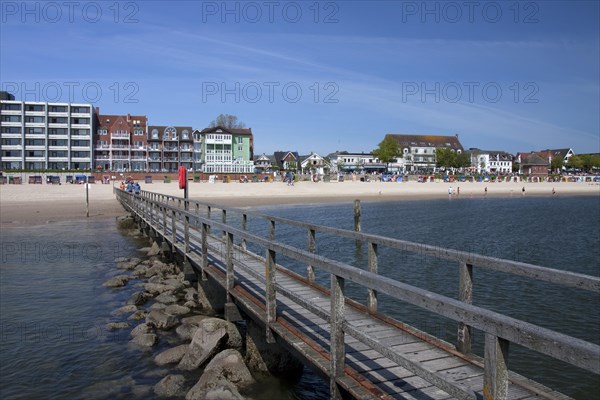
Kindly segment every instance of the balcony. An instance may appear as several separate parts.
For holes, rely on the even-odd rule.
[[[19,144],[20,145],[2,145],[2,149],[5,150],[22,150],[23,148],[23,146]],[[42,145],[42,149],[44,148]]]
[[[28,162],[34,162],[45,161],[46,159],[46,157],[44,156],[40,156],[38,157],[25,157],[25,161]],[[4,160],[4,157],[3,158]]]
[[[20,156],[2,156],[2,161],[21,161],[22,159],[22,157]]]
[[[118,138],[125,139],[129,140],[130,138],[130,134],[128,133],[111,133],[111,138]]]

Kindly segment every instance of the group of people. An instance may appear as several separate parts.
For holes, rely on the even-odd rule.
[[[130,193],[135,193],[133,194],[139,195],[141,190],[141,188],[138,182],[130,181],[124,182],[126,181],[122,181],[120,185],[120,189],[124,190]]]

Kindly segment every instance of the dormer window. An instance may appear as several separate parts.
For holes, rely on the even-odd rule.
[[[182,139],[189,139],[189,132],[188,130],[184,130],[182,133]]]
[[[159,133],[157,129],[153,129],[151,133],[152,140],[153,139],[159,139]]]

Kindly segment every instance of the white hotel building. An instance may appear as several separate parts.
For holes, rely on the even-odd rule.
[[[92,133],[95,127],[94,110],[92,104],[55,103],[35,102],[8,100],[0,100],[0,170],[6,171],[18,169],[33,170],[89,170],[93,167],[92,160],[93,154]]]

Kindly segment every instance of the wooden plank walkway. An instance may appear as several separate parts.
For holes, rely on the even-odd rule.
[[[187,232],[183,208],[146,198],[135,204],[131,203],[134,198],[120,191],[123,205],[137,216],[143,225],[173,250],[183,255],[194,268],[198,276],[205,274],[225,288],[229,299],[253,319],[265,326],[266,335],[274,340],[281,341],[320,374],[330,378],[333,398],[345,393],[355,398],[406,399],[488,398],[522,399],[549,398],[563,399],[568,397],[506,370],[506,376],[497,378],[504,389],[492,393],[486,371],[492,367],[498,376],[504,372],[501,358],[503,341],[492,342],[500,347],[499,354],[490,355],[495,364],[471,354],[462,354],[454,346],[376,312],[369,312],[367,307],[343,297],[343,279],[341,304],[338,296],[332,296],[331,288],[325,288],[276,264],[269,270],[269,257],[275,258],[275,251],[267,248],[265,257],[246,251],[241,244],[233,244],[233,234],[262,244],[268,240],[254,238],[249,234],[209,218],[200,218],[198,213],[188,213]],[[339,340],[333,340],[341,332],[341,363],[336,364],[336,357],[340,357]],[[335,291],[334,282],[340,278],[332,273],[332,287]],[[332,314],[341,309],[342,318]],[[592,345],[590,350],[598,352],[598,348]]]

